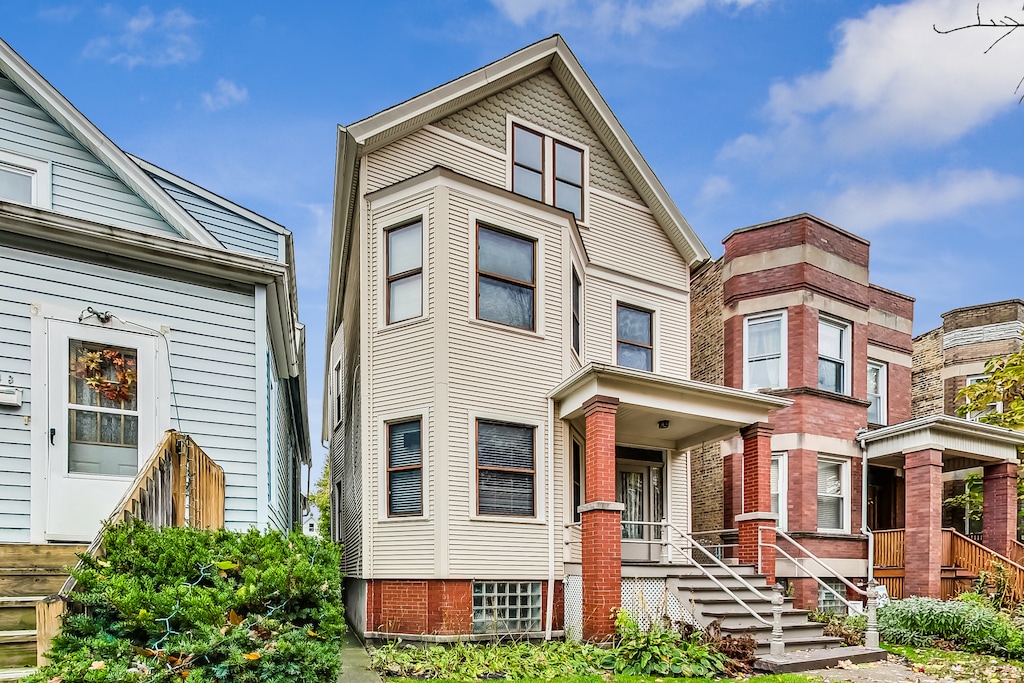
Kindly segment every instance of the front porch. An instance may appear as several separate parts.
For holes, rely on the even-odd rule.
[[[688,536],[690,519],[689,449],[705,443],[714,443],[740,432],[744,445],[744,514],[739,516],[739,562],[752,565],[758,563],[758,527],[774,525],[769,484],[771,462],[769,413],[790,404],[790,400],[613,366],[589,364],[560,385],[549,396],[559,403],[559,416],[573,435],[573,507],[578,516],[568,533],[570,543],[578,541],[581,588],[582,637],[590,641],[604,640],[614,634],[613,611],[622,605],[622,560],[651,564],[664,562],[673,545],[666,543],[666,533]],[[772,566],[768,558],[763,556],[764,566]]]

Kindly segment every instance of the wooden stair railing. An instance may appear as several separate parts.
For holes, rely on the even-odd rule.
[[[902,528],[889,530],[874,530],[874,577],[880,586],[884,586],[888,595],[894,598],[902,598],[904,592],[905,532]]]
[[[225,492],[224,471],[190,437],[170,429],[139,470],[135,478],[85,552],[95,557],[103,557],[102,537],[108,525],[136,518],[156,528],[169,526],[217,529],[224,526]],[[75,589],[75,578],[69,577],[58,594],[38,603],[36,608],[37,638],[37,660],[42,665],[46,660],[44,655],[57,631],[66,603],[65,597]]]
[[[1016,563],[1024,566],[1024,544],[1014,538],[1011,543],[1006,556]]]
[[[1003,555],[997,553],[953,529],[943,529],[944,544],[943,566],[961,567],[975,574],[983,572],[992,573],[996,563],[1001,564],[1007,573],[1008,587],[1008,596],[1014,603],[1024,601],[1024,566]],[[945,554],[948,539],[948,556]]]

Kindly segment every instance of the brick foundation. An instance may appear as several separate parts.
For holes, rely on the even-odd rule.
[[[941,562],[942,540],[941,522],[942,484],[942,451],[937,449],[927,449],[905,454],[906,498],[914,503],[906,508],[905,584],[904,595],[939,598],[941,594]]]

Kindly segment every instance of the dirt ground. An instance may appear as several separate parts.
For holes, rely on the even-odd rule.
[[[1018,668],[995,659],[977,666],[963,666],[956,663],[946,663],[939,665],[923,665],[910,663],[901,657],[890,655],[889,661],[802,672],[804,675],[817,677],[831,683],[1015,683],[1019,680],[1024,681],[1024,673]]]

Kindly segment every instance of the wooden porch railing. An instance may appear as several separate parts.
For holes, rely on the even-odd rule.
[[[941,565],[944,573],[941,583],[941,599],[949,599],[958,594],[971,579],[956,575],[954,570],[951,575],[944,575],[951,570],[962,569],[975,576],[982,572],[993,573],[996,562],[1002,564],[1007,573],[1009,597],[1015,601],[1024,600],[1024,565],[997,553],[952,529],[944,529],[942,535]],[[885,586],[889,595],[895,598],[904,598],[905,568],[905,531],[901,529],[875,531],[875,551],[874,555],[875,577],[878,583]],[[1019,543],[1021,554],[1024,554],[1024,545]]]
[[[1012,540],[1010,548],[1008,549],[1007,556],[1013,561],[1024,566],[1024,544],[1014,539]]]
[[[188,436],[169,429],[162,440],[139,470],[135,478],[85,552],[96,557],[103,557],[102,537],[107,525],[136,518],[156,528],[171,526],[216,529],[224,526],[225,486],[223,469],[215,462]],[[59,621],[66,604],[65,597],[75,589],[75,578],[69,577],[58,594],[38,603],[36,608],[37,630],[37,659],[41,666],[45,661],[44,653],[49,650],[52,639],[59,629]]]

